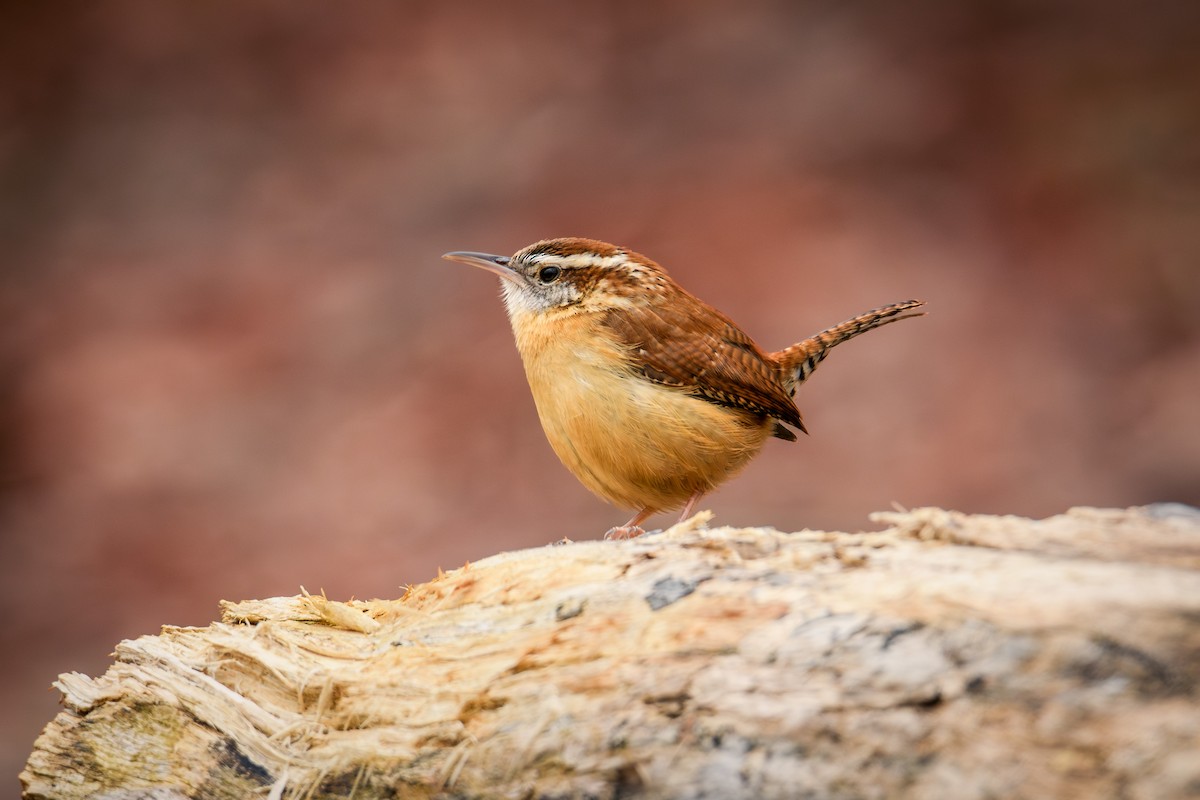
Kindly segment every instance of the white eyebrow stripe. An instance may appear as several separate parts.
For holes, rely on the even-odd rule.
[[[627,263],[628,259],[627,254],[619,253],[605,257],[594,253],[580,253],[563,256],[551,253],[541,253],[530,257],[527,262],[537,264],[547,261],[557,264],[566,268],[581,268],[588,267],[611,268]]]

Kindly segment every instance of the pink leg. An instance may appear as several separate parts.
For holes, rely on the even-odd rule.
[[[640,526],[641,523],[654,514],[657,510],[650,508],[645,508],[640,511],[628,522],[624,525],[610,529],[604,536],[604,540],[635,538],[642,535],[644,531]]]
[[[697,491],[689,498],[683,509],[678,521],[682,522],[689,518],[692,514],[696,505],[703,495],[703,492]]]

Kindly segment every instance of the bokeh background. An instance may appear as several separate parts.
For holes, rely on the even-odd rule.
[[[933,504],[974,512],[1048,515],[1075,506],[1200,500],[1200,3],[1072,0],[506,3],[117,2],[4,3],[0,15],[0,589],[3,605],[0,767],[7,795],[38,731],[56,712],[55,674],[103,671],[114,643],[171,624],[207,624],[220,601],[324,590],[335,598],[395,596],[404,585],[502,550],[597,535],[626,516],[591,497],[560,467],[542,436],[491,275],[438,260],[451,248],[509,253],[541,237],[586,234],[647,252],[772,350],[884,302],[923,297],[931,314],[840,347],[797,396],[812,434],[794,446],[775,441],[743,475],[705,501],[723,524],[863,529],[872,510]]]

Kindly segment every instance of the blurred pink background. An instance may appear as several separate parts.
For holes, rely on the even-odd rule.
[[[773,350],[871,307],[919,296],[931,313],[840,347],[797,396],[812,435],[793,445],[774,441],[743,475],[704,501],[721,524],[863,529],[872,510],[933,504],[969,511],[1044,516],[1081,504],[1114,506],[1200,498],[1200,4],[1173,2],[839,2],[319,3],[278,2],[6,4],[0,12],[0,584],[5,612],[0,767],[11,782],[57,704],[49,684],[60,671],[102,672],[117,640],[214,619],[218,601],[325,590],[333,598],[396,596],[404,585],[506,549],[595,537],[627,516],[587,494],[557,462],[542,435],[492,276],[438,259],[452,248],[509,253],[541,237],[584,234],[644,251]]]

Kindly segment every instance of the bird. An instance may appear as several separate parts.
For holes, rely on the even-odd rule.
[[[609,529],[604,539],[624,539],[643,535],[642,523],[655,514],[682,508],[680,521],[690,518],[700,498],[741,470],[772,437],[793,443],[806,428],[793,396],[833,347],[878,327],[924,314],[920,299],[891,304],[854,317],[777,352],[767,352],[726,315],[685,290],[655,261],[630,249],[590,238],[569,237],[540,240],[508,256],[469,251],[446,252],[442,258],[487,270],[499,276],[504,302],[544,433],[560,461],[588,490],[609,503],[636,512],[626,524]]]

